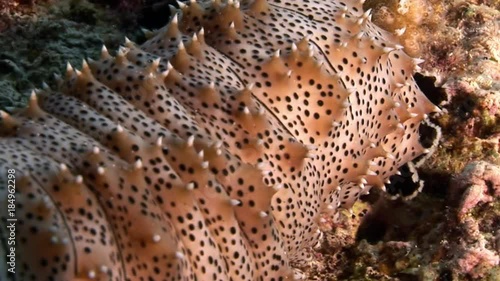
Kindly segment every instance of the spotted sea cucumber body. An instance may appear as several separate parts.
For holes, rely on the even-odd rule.
[[[437,109],[419,90],[412,77],[419,61],[406,55],[395,36],[376,27],[358,1],[223,1],[215,0],[184,4],[166,27],[151,33],[149,41],[139,46],[127,40],[113,58],[104,47],[100,60],[87,60],[79,71],[69,65],[56,90],[46,89],[31,97],[29,107],[11,115],[3,113],[0,128],[1,169],[14,168],[17,172],[18,236],[18,280],[293,280],[292,266],[308,260],[307,250],[316,244],[321,235],[318,226],[321,215],[349,206],[372,187],[399,193],[388,181],[403,167],[412,170],[413,162],[433,148],[421,144],[419,129],[427,114]],[[7,189],[0,186],[1,200],[6,200]]]

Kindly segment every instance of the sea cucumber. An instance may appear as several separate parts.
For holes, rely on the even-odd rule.
[[[86,59],[79,70],[68,64],[64,77],[60,77],[57,89],[46,88],[33,92],[27,108],[12,114],[3,113],[0,129],[1,168],[17,170],[18,248],[18,280],[286,280],[299,277],[292,268],[310,259],[308,249],[317,244],[322,234],[318,227],[321,215],[349,207],[371,188],[380,188],[392,195],[411,195],[422,186],[413,169],[434,149],[440,131],[426,120],[428,114],[439,110],[420,91],[412,76],[421,60],[409,57],[395,36],[372,24],[370,11],[364,12],[360,1],[282,1],[278,0],[230,1],[212,0],[183,4],[167,26],[148,34],[150,40],[139,46],[128,39],[113,57],[104,46],[99,60]],[[397,178],[407,176],[415,185],[401,185]],[[0,187],[1,203],[5,204],[6,188]],[[433,134],[422,134],[423,127]]]

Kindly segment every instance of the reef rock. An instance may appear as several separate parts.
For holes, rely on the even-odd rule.
[[[452,182],[450,193],[450,198],[451,202],[459,202],[458,211],[459,218],[463,218],[472,209],[481,204],[488,203],[493,201],[500,196],[500,167],[483,161],[473,162],[466,166],[463,172],[455,178]]]

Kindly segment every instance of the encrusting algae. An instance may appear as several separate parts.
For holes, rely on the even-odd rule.
[[[213,1],[183,3],[165,28],[147,33],[149,40],[139,47],[128,39],[113,57],[104,46],[99,60],[85,60],[80,71],[69,65],[56,90],[48,88],[33,92],[28,107],[11,115],[3,112],[0,126],[1,168],[16,170],[18,214],[18,280],[291,280],[305,277],[293,268],[310,260],[309,249],[318,244],[322,235],[318,225],[322,216],[349,207],[372,187],[385,190],[392,196],[411,196],[422,187],[414,168],[435,148],[440,130],[426,120],[428,113],[439,111],[420,91],[412,76],[421,61],[406,54],[394,36],[372,24],[370,11],[363,12],[361,1]],[[401,184],[401,177],[410,178],[414,184]],[[2,200],[6,200],[7,189],[1,187]]]

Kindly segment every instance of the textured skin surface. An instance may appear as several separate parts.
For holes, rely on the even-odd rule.
[[[407,56],[392,35],[374,26],[358,1],[266,1],[222,2],[216,1],[185,4],[166,27],[150,34],[150,39],[140,47],[128,40],[113,58],[104,47],[101,59],[84,62],[81,71],[69,66],[57,90],[46,89],[32,96],[29,107],[12,115],[2,114],[0,149],[3,153],[0,163],[2,170],[16,168],[19,223],[17,280],[277,280],[294,279],[293,266],[307,261],[309,250],[321,237],[318,225],[321,213],[334,213],[339,207],[347,208],[371,188],[381,188],[394,195],[414,192],[421,184],[413,172],[413,164],[432,149],[433,140],[421,144],[420,124],[430,112],[437,110],[419,90],[412,77],[418,61]],[[416,186],[409,192],[389,180],[404,176],[413,177]],[[1,200],[5,200],[7,190],[1,187]]]

